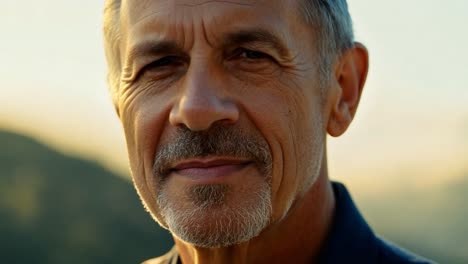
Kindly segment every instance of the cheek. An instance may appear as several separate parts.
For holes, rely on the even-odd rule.
[[[323,126],[321,121],[320,92],[316,92],[318,88],[290,82],[274,80],[266,83],[266,88],[256,94],[251,91],[250,95],[255,98],[255,107],[251,108],[249,114],[270,145],[273,156],[273,176],[272,181],[273,219],[280,219],[286,212],[293,201],[302,190],[305,183],[316,174],[316,169],[321,162],[323,138],[322,134]]]
[[[136,95],[132,98],[128,97],[123,100],[121,104],[122,113],[121,118],[126,136],[128,153],[133,181],[142,199],[148,208],[152,212],[156,211],[156,207],[155,180],[152,173],[155,151],[165,127],[167,123],[168,114],[170,109],[167,98],[163,96],[156,96],[143,92]]]

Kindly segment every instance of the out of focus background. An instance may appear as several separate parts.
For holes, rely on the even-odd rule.
[[[152,221],[141,205],[130,181],[123,134],[107,93],[105,80],[106,68],[103,51],[101,24],[103,1],[90,0],[76,1],[1,0],[0,5],[0,263],[136,263],[161,254],[172,246],[170,236]],[[342,137],[329,139],[330,173],[333,179],[345,183],[368,221],[380,235],[441,263],[468,263],[468,29],[468,1],[398,0],[388,1],[348,0],[354,21],[357,40],[366,44],[370,51],[371,65],[368,80],[357,116],[349,131]]]

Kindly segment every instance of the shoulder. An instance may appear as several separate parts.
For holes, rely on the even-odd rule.
[[[175,245],[171,250],[164,255],[159,257],[147,260],[141,263],[142,264],[170,264],[177,263],[178,255]]]
[[[411,252],[396,245],[391,242],[378,237],[376,237],[377,241],[378,249],[378,253],[379,263],[388,264],[398,263],[405,264],[436,264],[433,261],[426,259]]]

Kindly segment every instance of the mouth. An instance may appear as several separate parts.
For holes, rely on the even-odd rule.
[[[197,158],[185,160],[176,163],[171,167],[170,173],[190,179],[190,180],[199,184],[208,184],[223,181],[227,178],[235,175],[253,163],[252,161],[248,160],[230,157],[209,157],[207,158]]]

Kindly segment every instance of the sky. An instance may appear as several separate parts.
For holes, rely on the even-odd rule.
[[[328,138],[330,177],[348,183],[369,193],[391,188],[400,189],[402,181],[415,188],[427,188],[468,176],[468,29],[468,0],[434,1],[430,0],[394,1],[349,0],[349,6],[354,22],[356,39],[368,47],[370,54],[370,70],[356,118],[346,134],[338,138]],[[65,152],[99,161],[124,175],[129,173],[123,132],[112,106],[105,81],[106,69],[102,42],[101,15],[104,1],[89,0],[75,1],[50,0],[46,1],[23,0],[25,1],[1,0],[0,5],[0,127],[32,136]]]

